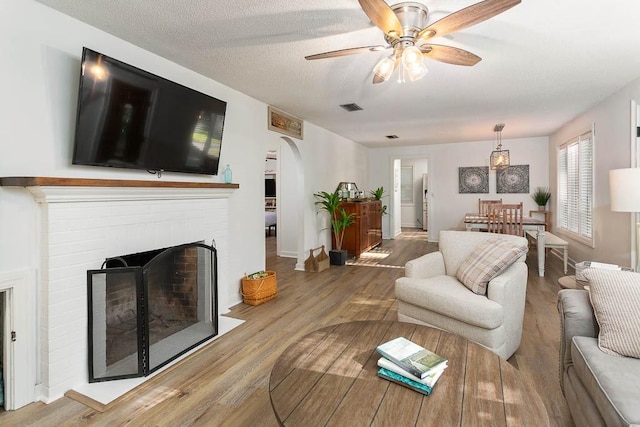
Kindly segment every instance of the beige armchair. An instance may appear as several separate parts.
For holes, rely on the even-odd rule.
[[[510,357],[520,345],[522,331],[528,270],[525,263],[526,251],[513,263],[487,283],[487,295],[480,295],[473,292],[456,278],[456,272],[465,259],[487,240],[493,239],[510,242],[520,247],[528,245],[525,238],[517,236],[463,231],[441,231],[439,239],[439,251],[427,254],[405,264],[405,276],[396,280],[395,291],[398,304],[398,320],[431,326],[457,334],[486,347],[505,359]]]

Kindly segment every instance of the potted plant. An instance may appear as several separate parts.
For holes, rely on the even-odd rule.
[[[348,214],[344,209],[340,208],[342,201],[337,193],[330,193],[322,191],[314,194],[319,200],[315,202],[322,210],[326,211],[329,215],[332,230],[336,244],[336,247],[329,251],[330,264],[335,265],[345,265],[347,256],[347,251],[342,249],[342,245],[345,229],[354,223],[355,219],[355,213]]]
[[[374,200],[380,200],[385,196],[383,187],[378,187],[377,189],[373,190],[370,191],[370,194]],[[382,205],[382,211],[381,209],[382,216],[386,214],[387,207],[386,205]]]
[[[551,196],[550,188],[546,187],[536,187],[532,196],[533,200],[535,201],[538,206],[540,210],[545,210],[548,202]]]

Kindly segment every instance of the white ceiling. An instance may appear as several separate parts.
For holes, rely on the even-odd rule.
[[[640,75],[640,0],[523,0],[521,4],[487,21],[433,41],[471,51],[483,59],[474,67],[455,66],[426,59],[429,75],[419,82],[400,84],[393,78],[384,84],[372,85],[372,69],[386,52],[370,52],[336,58],[308,61],[303,56],[345,48],[385,44],[381,31],[370,22],[356,0],[50,0],[37,0],[42,3],[276,107],[366,146],[415,145],[496,139],[493,128],[496,123],[505,123],[503,139],[546,136]],[[473,0],[421,0],[430,10],[430,22],[477,2]],[[351,114],[338,106],[353,101],[365,109]],[[389,140],[384,137],[395,133],[400,139]]]

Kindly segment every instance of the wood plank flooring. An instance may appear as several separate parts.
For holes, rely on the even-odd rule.
[[[396,319],[396,307],[393,290],[394,280],[402,275],[404,263],[425,253],[437,250],[437,245],[428,243],[413,230],[395,240],[385,240],[374,256],[362,263],[341,267],[333,267],[320,273],[294,271],[295,260],[275,256],[275,237],[267,238],[267,269],[277,271],[279,292],[278,298],[259,306],[238,305],[227,315],[247,321],[245,323],[170,369],[156,376],[112,405],[102,414],[66,397],[49,404],[35,403],[19,410],[0,413],[0,426],[277,426],[269,401],[268,384],[271,369],[279,355],[299,337],[321,327],[353,320]],[[547,260],[546,278],[538,278],[536,254],[533,248],[528,257],[529,274],[522,344],[509,361],[529,378],[543,400],[553,426],[574,426],[559,387],[558,373],[559,322],[556,307],[557,279],[562,276],[562,262],[551,255]]]

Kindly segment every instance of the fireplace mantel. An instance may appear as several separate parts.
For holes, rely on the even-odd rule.
[[[0,190],[25,192],[34,199],[33,214],[33,228],[36,241],[33,257],[37,274],[37,295],[31,303],[39,324],[30,340],[40,348],[40,369],[41,382],[36,386],[34,394],[38,400],[48,403],[58,399],[71,390],[106,404],[127,391],[133,383],[129,380],[116,382],[118,387],[111,385],[108,392],[98,386],[104,382],[88,384],[88,346],[87,271],[100,269],[105,259],[122,254],[132,254],[194,242],[214,242],[218,252],[218,294],[221,310],[226,311],[238,285],[229,276],[229,201],[240,185],[208,182],[183,182],[45,177],[1,177]]]
[[[106,201],[173,199],[171,200],[210,198],[228,198],[234,190],[239,189],[239,184],[195,182],[128,180],[74,178],[46,177],[2,177],[0,181],[0,186],[7,187],[24,187],[31,192],[38,202]]]

